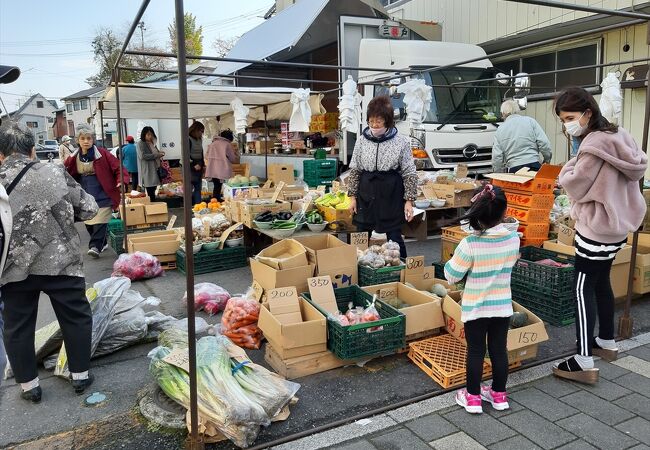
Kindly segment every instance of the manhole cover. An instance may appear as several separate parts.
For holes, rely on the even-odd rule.
[[[153,400],[156,405],[165,411],[175,414],[185,415],[186,409],[177,403],[165,394],[159,386],[156,386],[153,395]]]

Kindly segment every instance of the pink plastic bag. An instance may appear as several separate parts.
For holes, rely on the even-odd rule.
[[[163,274],[163,270],[158,259],[150,254],[143,252],[136,252],[132,254],[121,254],[114,264],[112,276],[115,277],[123,276],[128,278],[133,281],[158,277]]]
[[[212,315],[216,314],[224,310],[228,301],[231,297],[229,293],[223,288],[215,284],[205,282],[207,283],[199,283],[194,286],[194,300],[195,310],[199,311],[202,309],[209,314]],[[185,303],[187,302],[187,291],[181,300]]]

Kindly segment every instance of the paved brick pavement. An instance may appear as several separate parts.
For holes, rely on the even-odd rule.
[[[387,413],[364,422],[359,422],[275,448],[296,450],[320,448],[354,450],[385,450],[408,449],[466,450],[545,449],[580,450],[585,449],[649,449],[650,437],[650,332],[624,343],[625,350],[616,362],[597,361],[601,376],[599,385],[588,386],[559,379],[549,375],[530,374],[531,381],[526,380],[526,374],[513,375],[509,388],[512,408],[508,411],[494,411],[489,404],[484,403],[484,415],[470,415],[454,404],[453,393]],[[550,363],[544,369],[549,370]]]

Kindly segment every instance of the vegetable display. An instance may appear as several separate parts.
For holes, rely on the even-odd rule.
[[[348,305],[348,311],[344,314],[338,310],[332,317],[343,326],[348,326],[377,321],[382,319],[379,314],[373,303],[365,309],[359,306],[355,307],[351,301]],[[370,331],[378,331],[382,329],[382,327],[378,327],[367,330]]]
[[[307,222],[309,224],[319,224],[323,223],[323,217],[321,213],[317,210],[313,210],[309,212],[308,212],[306,216]]]
[[[213,283],[206,282],[204,283],[199,283],[194,286],[194,306],[196,311],[204,310],[211,315],[217,314],[225,309],[227,303],[230,298],[230,294],[223,288]],[[187,303],[187,292],[185,292],[181,302]]]
[[[200,418],[211,423],[237,446],[244,448],[252,445],[260,431],[260,427],[269,425],[272,419],[283,407],[289,403],[300,387],[297,383],[286,381],[262,367],[245,360],[236,360],[232,358],[245,356],[238,347],[223,336],[201,338],[197,343],[197,373],[198,407]],[[187,347],[187,342],[173,342],[173,347],[168,346],[170,333],[162,332],[159,341],[159,346],[150,352],[151,361],[149,370],[165,394],[189,410],[189,377],[186,371],[163,360],[176,348],[184,351]]]
[[[527,313],[520,311],[515,311],[511,317],[510,318],[510,328],[514,329],[516,328],[520,328],[524,326],[528,323],[528,317]]]
[[[339,210],[345,210],[350,208],[351,204],[350,199],[345,192],[340,191],[337,193],[328,193],[317,199],[313,202],[317,205],[327,207],[333,207]]]
[[[134,253],[125,253],[120,255],[113,265],[113,270],[112,277],[125,277],[133,281],[153,278],[163,275],[163,270],[158,259],[147,253],[138,251]]]
[[[358,254],[358,265],[369,267],[376,269],[384,267],[397,266],[401,265],[399,245],[391,240],[381,246],[373,245],[366,250]]]
[[[234,297],[229,300],[222,317],[223,334],[231,339],[233,342],[241,347],[249,349],[259,349],[263,335],[261,330],[257,326],[260,310],[260,304],[253,299],[241,297]]]

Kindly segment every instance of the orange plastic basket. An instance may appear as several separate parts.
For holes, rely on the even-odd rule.
[[[508,206],[523,208],[540,209],[544,209],[551,210],[554,204],[555,196],[552,194],[537,194],[533,195],[514,192],[504,192],[507,200]]]

